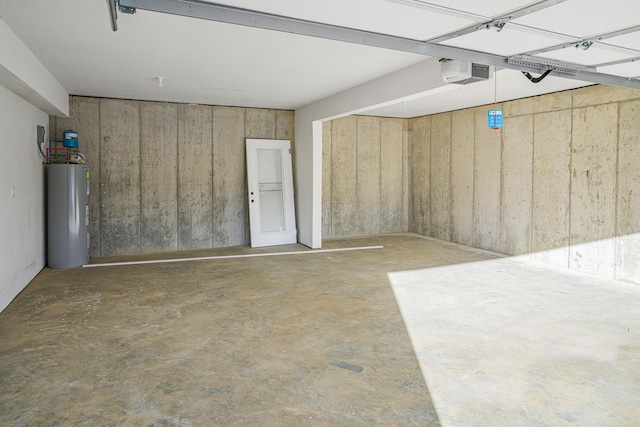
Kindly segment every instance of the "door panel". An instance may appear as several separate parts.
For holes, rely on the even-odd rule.
[[[296,235],[290,145],[290,140],[269,140],[247,139],[246,143],[247,151],[247,167],[249,202],[251,246],[256,247],[296,243]]]

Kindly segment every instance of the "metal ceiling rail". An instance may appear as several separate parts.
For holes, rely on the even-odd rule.
[[[493,29],[497,31],[501,31],[507,23],[513,20],[537,11],[542,10],[566,1],[567,0],[540,0],[536,2],[493,17],[491,20],[478,22],[450,33],[428,40],[430,43],[439,43],[450,39],[455,38],[481,30],[486,29]],[[418,0],[408,0],[413,2]]]
[[[568,0],[542,0],[529,4],[528,8],[522,8],[522,12],[518,12],[520,8],[495,16],[491,18],[487,16],[463,11],[421,0],[386,0],[386,1],[422,9],[469,20],[475,22],[470,25],[434,38],[422,40],[434,43],[439,43],[450,39],[455,38],[484,29],[492,28],[496,29],[505,27],[504,25],[498,26],[492,25],[501,20],[506,24],[506,18],[511,17],[512,20]],[[548,30],[545,30],[514,22],[509,22],[509,27],[515,28],[532,33],[548,37],[553,37],[578,42],[579,38]]]
[[[567,42],[523,53],[527,55],[535,55],[539,54],[571,47],[579,48],[586,50],[593,45],[594,42],[601,42],[604,40],[640,31],[640,25],[634,26],[614,31],[591,36],[572,42]],[[631,52],[638,52],[638,50],[602,43],[602,46],[611,50],[621,51],[626,53]]]
[[[614,61],[607,62],[594,65],[596,67],[603,67],[617,65],[623,64],[627,63],[640,61],[640,56],[638,56],[631,58],[627,58]]]
[[[487,20],[487,16],[469,12],[425,1],[419,0],[385,0],[389,2],[418,8],[426,10],[440,13],[477,22],[482,22]]]
[[[520,71],[539,72],[539,67],[535,67],[509,63],[507,57],[471,50],[361,30],[294,18],[197,0],[119,0],[120,7],[153,11],[226,23],[320,38],[435,57],[460,60],[475,63],[512,69]],[[640,88],[640,80],[600,73],[596,73],[580,70],[573,75],[560,74],[564,77],[588,82],[635,88]]]
[[[579,64],[571,63],[560,61],[554,59],[535,56],[523,55],[514,55],[507,59],[510,64],[516,64],[537,67],[542,71],[555,71],[559,73],[575,74],[579,71],[587,71],[592,73],[596,72],[596,68],[591,66],[587,66]]]

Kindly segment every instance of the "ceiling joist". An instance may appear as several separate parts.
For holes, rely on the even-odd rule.
[[[461,48],[361,30],[294,18],[197,0],[119,0],[120,7],[145,10],[238,25],[283,32],[375,47],[441,58],[455,59],[469,62],[530,72],[538,72],[541,68],[509,62],[507,57]],[[640,80],[583,70],[579,70],[574,74],[560,74],[562,77],[595,83],[634,88],[640,88]]]

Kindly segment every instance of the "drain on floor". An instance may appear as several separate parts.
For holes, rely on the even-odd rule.
[[[340,361],[331,361],[329,364],[336,367],[343,369],[350,370],[355,372],[360,373],[362,372],[364,368],[360,366]]]

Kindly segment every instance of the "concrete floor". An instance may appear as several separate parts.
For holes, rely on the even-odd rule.
[[[470,263],[389,273],[389,277],[442,424],[449,426],[640,426],[640,286],[613,281],[516,258],[503,258]]]
[[[436,425],[640,425],[640,287],[542,266],[413,235],[325,241],[325,248],[383,245],[383,249],[60,270],[44,269],[0,316],[0,425],[163,426]],[[300,245],[255,250],[243,247],[163,255],[161,257],[246,254],[306,250]]]

